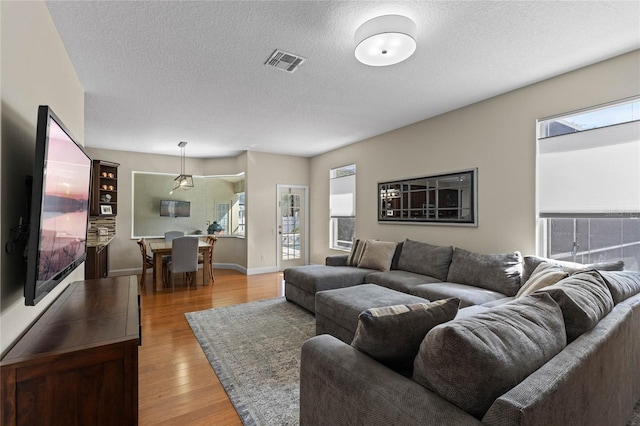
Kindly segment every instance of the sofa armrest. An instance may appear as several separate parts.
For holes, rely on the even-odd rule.
[[[300,426],[323,425],[343,425],[347,424],[386,425],[394,424],[411,425],[481,425],[479,420],[413,381],[389,369],[356,349],[329,335],[320,335],[308,340],[302,347],[300,379]]]
[[[339,255],[327,256],[325,260],[325,264],[328,266],[347,266],[347,261],[348,255],[344,254],[346,255]]]

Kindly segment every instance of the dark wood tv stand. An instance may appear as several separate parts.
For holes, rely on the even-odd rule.
[[[2,405],[1,425],[59,424],[70,425],[136,425],[138,420],[138,346],[141,337],[138,287],[135,275],[74,282],[70,284],[0,362]]]

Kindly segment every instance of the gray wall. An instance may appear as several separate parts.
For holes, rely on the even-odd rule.
[[[510,92],[316,157],[311,160],[311,210],[314,215],[311,222],[311,262],[322,263],[326,255],[338,253],[329,249],[329,169],[351,163],[357,164],[357,219],[356,232],[358,237],[398,241],[408,238],[439,245],[451,245],[486,253],[496,253],[518,250],[526,254],[536,253],[536,196],[535,179],[536,157],[536,119],[571,111],[637,95],[640,89],[640,50],[630,53]],[[478,167],[478,228],[378,223],[376,214],[378,182],[465,169]]]
[[[26,268],[23,258],[24,245],[16,244],[14,250],[7,254],[3,249],[12,236],[10,229],[18,224],[27,214],[27,200],[30,196],[23,183],[26,175],[33,175],[37,113],[38,105],[49,105],[79,142],[84,143],[84,91],[44,2],[29,2],[0,2],[0,25],[2,45],[1,78],[1,147],[2,152],[1,173],[1,198],[0,209],[2,250],[0,251],[1,271],[0,294],[0,354],[4,354],[28,327],[55,299],[70,282],[84,278],[84,266],[79,267],[35,307],[24,307],[23,292]]]

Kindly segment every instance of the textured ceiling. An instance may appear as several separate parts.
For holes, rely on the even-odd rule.
[[[244,150],[311,156],[343,146],[575,69],[640,48],[640,2],[586,1],[515,1],[511,2],[473,1],[370,2],[354,1],[163,1],[51,1],[46,3],[85,90],[85,145],[89,147],[179,155],[178,141],[187,141],[186,156],[207,158],[232,156]],[[368,67],[355,60],[353,37],[358,26],[367,20],[383,14],[402,14],[417,22],[417,52],[405,62],[389,67]],[[307,58],[294,74],[263,65],[276,48]]]

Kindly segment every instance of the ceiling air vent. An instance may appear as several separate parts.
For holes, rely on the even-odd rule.
[[[305,61],[305,58],[278,49],[277,48],[265,63],[265,65],[277,68],[278,69],[292,73]]]

